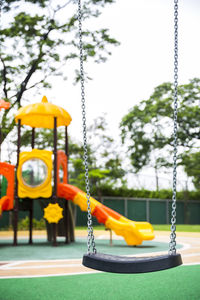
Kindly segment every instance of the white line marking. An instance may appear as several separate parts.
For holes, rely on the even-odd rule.
[[[0,279],[10,279],[27,278],[39,278],[50,277],[67,276],[84,275],[88,275],[92,274],[103,273],[103,272],[94,270],[96,271],[81,272],[71,273],[50,274],[48,275],[28,275],[12,276],[0,276]],[[200,263],[190,263],[180,266],[180,267],[200,265]]]
[[[76,267],[80,267],[83,265],[81,264],[65,264],[63,265],[48,265],[32,266],[26,266],[18,267],[2,266],[0,269],[1,270],[15,270],[32,269],[40,269],[57,268],[65,268]]]
[[[184,263],[183,266],[187,266],[196,265],[200,265],[200,261],[199,263],[195,262],[193,263]]]
[[[191,245],[187,243],[179,242],[178,241],[178,245],[179,245],[183,246],[177,250],[181,249],[179,250],[183,251],[187,250],[191,248]]]
[[[7,264],[0,267],[0,269],[3,269],[8,267],[11,268],[9,267],[13,268],[11,267],[21,264],[21,261],[19,261],[15,262],[7,263]]]
[[[3,263],[8,264],[1,267],[0,268],[0,269],[4,270],[25,269],[30,269],[55,268],[59,268],[81,266],[80,261],[81,263],[81,258],[71,258],[69,259],[65,259],[39,260],[5,261],[1,261],[1,263]],[[102,272],[95,270],[91,270],[93,271],[88,270],[88,271],[81,272],[67,273],[54,274],[42,275],[31,275],[7,276],[0,276],[0,279],[21,278],[29,278],[46,277],[69,276],[80,275],[91,274],[102,273]],[[197,238],[186,238],[180,237],[177,239],[177,243],[182,246],[178,251],[180,250],[181,252],[192,248],[197,248],[196,244],[194,247],[188,244],[188,242],[194,241],[192,242],[198,243],[198,242]],[[40,263],[40,262],[44,263],[44,264],[43,266],[26,266],[22,267],[18,266],[18,265],[26,263],[34,263],[36,262]],[[199,251],[198,253],[184,254],[183,252],[182,255],[184,257],[192,257],[198,255],[200,255]],[[156,242],[165,242],[167,245],[166,237],[163,236],[156,239]],[[48,264],[48,262],[60,262],[65,263],[61,265],[44,265],[46,264]],[[200,265],[200,262],[195,262],[193,263],[184,263],[183,267],[184,266],[196,265]],[[167,250],[158,253],[154,252],[150,254],[156,255],[160,255],[167,252],[167,251]],[[134,256],[147,256],[151,253],[143,253],[142,255],[140,254],[135,254]],[[105,235],[101,235],[98,239],[106,239]],[[66,265],[66,263],[70,262],[71,261],[76,262]],[[186,243],[179,241],[179,239],[186,241]],[[116,239],[124,239],[120,237]],[[129,256],[133,256],[134,255],[127,255]],[[108,236],[107,239],[109,240]]]
[[[87,271],[89,272],[84,272],[68,273],[53,274],[45,275],[29,275],[11,276],[13,277],[9,276],[0,276],[0,279],[9,279],[26,278],[30,278],[47,277],[53,277],[64,276],[81,275],[90,274],[103,273],[100,271]]]
[[[69,259],[59,259],[43,260],[27,260],[11,261],[0,261],[0,263],[5,263],[9,264],[10,263],[25,263],[40,262],[46,263],[51,262],[66,262],[70,261],[69,262],[73,260],[74,261],[81,261],[82,258],[71,258]]]
[[[184,254],[183,252],[182,256],[185,257],[191,257],[200,256],[200,252],[196,253]]]

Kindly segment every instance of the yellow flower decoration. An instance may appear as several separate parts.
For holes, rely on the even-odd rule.
[[[49,204],[45,209],[44,207],[44,218],[50,223],[58,223],[60,219],[64,218],[63,217],[63,213],[62,215],[63,209],[64,208],[62,208],[57,204],[59,203],[54,204],[50,203]]]

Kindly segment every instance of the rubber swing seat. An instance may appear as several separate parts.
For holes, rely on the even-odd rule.
[[[115,273],[142,273],[158,271],[173,268],[178,266],[182,264],[182,259],[180,254],[172,254],[156,256],[142,257],[132,257],[118,256],[100,253],[92,253],[88,254],[84,254],[82,264],[87,267],[90,268],[101,271]]]

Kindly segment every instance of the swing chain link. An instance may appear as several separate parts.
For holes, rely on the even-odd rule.
[[[91,247],[93,253],[97,253],[94,236],[92,222],[92,220],[90,194],[89,178],[88,161],[88,155],[87,136],[86,115],[85,94],[85,83],[84,76],[83,59],[84,61],[83,55],[83,51],[82,30],[82,17],[81,0],[78,0],[78,11],[79,33],[79,40],[80,62],[80,71],[81,93],[81,99],[82,117],[83,139],[84,156],[85,176],[86,191],[87,205],[87,216],[88,236],[87,240],[88,254],[92,253],[91,252]]]
[[[173,163],[173,193],[172,200],[171,225],[171,229],[169,249],[169,254],[176,254],[176,196],[177,174],[177,126],[178,104],[178,0],[174,0],[174,133],[173,131],[174,138],[174,142],[173,144],[174,148]],[[88,249],[88,253],[89,255],[92,247],[93,254],[97,252],[96,249],[94,235],[93,231],[91,210],[90,191],[89,181],[88,158],[87,133],[86,120],[85,92],[85,87],[83,61],[83,53],[82,30],[82,17],[81,0],[78,0],[78,11],[79,33],[79,38],[80,60],[80,71],[81,91],[82,115],[83,137],[84,159],[85,170],[85,174],[86,192],[87,201],[88,223],[87,221],[88,229],[88,239],[87,243]]]
[[[173,147],[174,145],[173,166],[173,189],[172,202],[171,223],[171,230],[170,239],[169,250],[169,254],[176,254],[176,201],[176,196],[177,174],[177,126],[178,104],[178,0],[174,0],[174,134],[174,142]]]

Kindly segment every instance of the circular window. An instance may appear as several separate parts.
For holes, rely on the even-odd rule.
[[[24,184],[31,187],[35,187],[39,186],[44,183],[47,178],[48,173],[48,169],[47,166],[44,161],[38,158],[32,158],[34,159],[30,159],[24,162],[22,166],[22,179]]]

